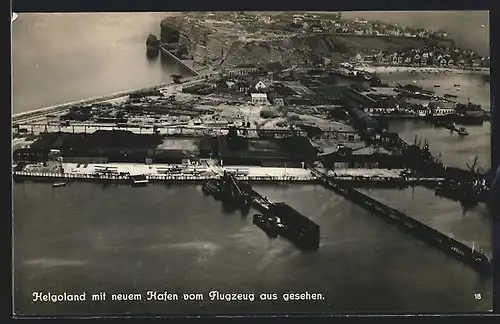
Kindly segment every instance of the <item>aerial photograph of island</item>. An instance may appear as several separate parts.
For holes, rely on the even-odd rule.
[[[485,11],[390,12],[211,12],[45,13],[17,13],[12,21],[13,314],[17,316],[186,315],[302,314],[487,312],[492,310],[492,236],[490,186],[495,172],[491,171],[489,13]]]

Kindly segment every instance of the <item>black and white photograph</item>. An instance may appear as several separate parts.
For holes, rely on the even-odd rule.
[[[16,317],[32,316],[217,315],[464,313],[490,312],[493,306],[492,203],[490,191],[496,172],[491,166],[490,29],[488,11],[341,11],[331,12],[251,11],[173,12],[12,13],[12,193],[13,313]]]

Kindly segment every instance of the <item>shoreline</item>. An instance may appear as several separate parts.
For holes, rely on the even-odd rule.
[[[128,96],[132,93],[142,91],[148,91],[153,90],[173,84],[173,82],[157,85],[129,90],[118,92],[112,94],[95,97],[88,99],[79,100],[50,106],[36,109],[20,113],[12,114],[13,121],[18,118],[27,117],[32,114],[44,113],[48,113],[52,111],[62,110],[63,109],[68,108],[73,105],[84,104],[90,104],[99,102],[104,101],[113,100]]]
[[[74,105],[81,105],[90,104],[107,101],[121,99],[126,97],[133,93],[137,92],[146,91],[150,91],[155,90],[174,85],[176,85],[172,80],[171,82],[158,84],[156,85],[122,91],[107,95],[99,96],[87,99],[80,100],[59,104],[37,109],[19,113],[12,114],[12,121],[15,121],[19,119],[25,118],[36,117],[30,115],[35,115],[57,111],[65,109],[70,107]],[[202,76],[200,75],[198,76],[192,77],[184,79],[185,82],[191,82]]]

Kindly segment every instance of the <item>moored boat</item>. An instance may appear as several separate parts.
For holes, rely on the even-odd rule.
[[[214,181],[208,181],[202,186],[202,190],[205,195],[210,195],[214,196],[215,199],[219,199],[220,197],[220,189],[218,183]]]
[[[53,187],[62,187],[66,186],[66,183],[62,182],[57,182],[59,183],[55,183],[54,182]]]
[[[146,176],[147,175],[133,175],[129,177],[132,182],[132,185],[135,186],[147,186],[149,182],[149,181]]]
[[[466,136],[469,135],[469,134],[466,129],[465,127],[460,127],[457,132],[458,132],[458,134],[462,136]]]

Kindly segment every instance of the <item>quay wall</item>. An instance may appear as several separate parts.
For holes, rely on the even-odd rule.
[[[94,174],[70,173],[31,172],[21,171],[14,171],[13,176],[20,180],[44,180],[93,180],[97,182],[102,181],[129,181],[130,179],[128,175],[106,175],[102,174],[98,176]],[[171,175],[165,174],[159,175],[146,175],[146,178],[150,181],[192,181],[201,182],[211,180],[220,179],[221,175],[199,175],[173,174]],[[313,175],[307,177],[287,176],[237,176],[236,179],[242,181],[258,181],[281,182],[301,182],[316,181],[316,177],[312,176]]]
[[[339,177],[334,179],[341,184],[352,185],[356,187],[366,187],[370,188],[381,187],[385,188],[402,187],[413,185],[433,186],[444,179],[436,178],[410,178],[406,179],[400,178],[376,178],[374,177],[361,179],[357,177]],[[63,179],[72,180],[115,181],[126,181],[130,180],[129,175],[108,174],[68,173],[21,171],[13,171],[13,175],[16,179],[51,180]],[[278,176],[256,175],[234,175],[238,181],[251,182],[314,182],[318,180],[318,176],[312,174],[308,176],[292,176],[286,175]],[[156,174],[145,176],[150,181],[192,181],[201,182],[211,180],[220,179],[221,175],[217,174],[201,175],[177,174]]]

